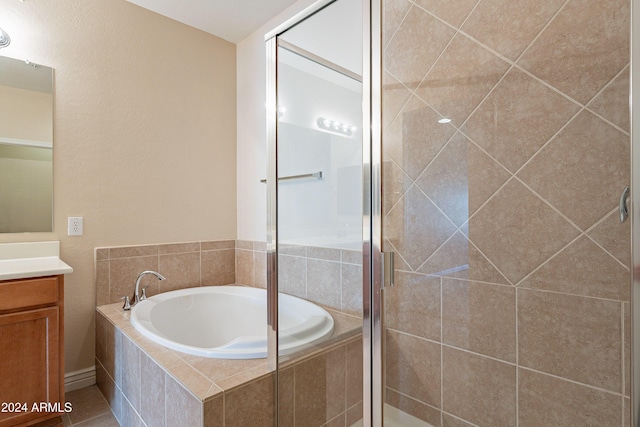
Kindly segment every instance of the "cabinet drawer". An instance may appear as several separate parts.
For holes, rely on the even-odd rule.
[[[55,276],[42,278],[0,282],[0,311],[28,307],[57,303],[59,298],[58,289],[58,280]]]

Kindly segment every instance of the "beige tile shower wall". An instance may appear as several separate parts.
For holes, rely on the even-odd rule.
[[[362,317],[362,255],[359,251],[307,246],[293,246],[284,246],[279,249],[278,266],[278,285],[281,292],[299,297],[347,314]]]
[[[236,283],[235,260],[235,241],[229,239],[223,241],[178,243],[170,244],[101,248],[95,248],[95,257],[97,306],[117,302],[125,295],[133,296],[137,275],[146,270],[154,270],[165,276],[167,280],[159,281],[151,276],[144,277],[141,282],[141,286],[148,286],[147,295],[151,296],[161,292],[198,286],[221,285]]]
[[[236,279],[238,284],[266,289],[267,285],[266,242],[237,240],[235,245]]]
[[[385,0],[383,37],[385,66],[383,103],[384,201],[385,250],[396,251],[396,287],[386,292],[386,401],[436,426],[574,426],[579,425],[628,426],[630,386],[630,227],[616,219],[618,198],[630,179],[629,88],[629,2],[618,0],[524,0],[469,0],[453,2]],[[451,123],[437,122],[446,116]]]

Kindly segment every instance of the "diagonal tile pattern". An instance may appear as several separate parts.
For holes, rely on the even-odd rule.
[[[415,182],[447,215],[457,226],[463,224],[511,175],[473,144],[463,135],[458,132],[447,144]]]
[[[629,2],[621,0],[418,0],[386,0],[383,20],[385,28],[383,108],[384,206],[385,249],[397,252],[396,265],[402,289],[386,291],[388,327],[387,382],[391,395],[401,395],[441,413],[440,423],[447,425],[536,425],[539,408],[550,408],[546,419],[562,420],[556,425],[584,425],[585,415],[572,397],[556,393],[542,393],[523,378],[582,396],[591,396],[588,409],[605,425],[620,425],[622,407],[629,394],[624,367],[625,342],[630,342],[628,327],[622,328],[630,292],[630,247],[628,222],[621,225],[615,211],[620,193],[630,180],[629,111]],[[414,412],[427,423],[434,417]],[[448,124],[437,123],[440,118],[452,119]],[[429,357],[434,363],[419,365]]]
[[[630,233],[630,220],[621,225],[619,219],[619,214],[617,211],[607,216],[604,220],[591,229],[587,234],[592,239],[628,269],[631,267],[631,243],[629,239]]]
[[[628,30],[630,23],[629,2],[624,0],[570,0],[557,16],[518,61],[518,65],[580,102],[585,104],[616,75],[629,61],[629,35]]]
[[[383,90],[385,94],[384,103],[382,109],[383,113],[382,128],[386,129],[409,99],[412,94],[407,88],[390,74],[385,71],[383,79]]]
[[[526,0],[507,2],[503,0],[482,0],[464,25],[462,30],[501,54],[512,60],[517,58],[563,4],[566,0]]]
[[[397,205],[392,208],[387,217],[388,225],[387,236],[392,244],[401,253],[412,269],[416,269],[444,243],[452,234],[456,232],[456,228],[416,186],[412,185]]]
[[[521,283],[522,287],[533,289],[549,290],[557,292],[619,300],[628,300],[628,284],[629,270],[604,251],[588,238],[581,237],[533,273]]]
[[[411,89],[415,89],[423,78],[428,70],[435,62],[455,33],[452,29],[418,7],[412,6],[402,24],[388,44],[387,50],[389,58],[387,70],[401,82]]]
[[[573,120],[518,173],[518,177],[584,230],[588,228],[605,215],[617,204],[622,190],[630,181],[630,154],[629,137],[601,120],[591,113],[584,111]]]
[[[383,190],[383,212],[389,212],[394,205],[399,201],[402,196],[408,189],[412,183],[412,182],[402,169],[396,165],[393,161],[386,159],[385,158],[383,167],[386,175],[385,180],[385,184]]]
[[[587,106],[592,111],[600,115],[625,131],[630,132],[630,122],[629,99],[628,95],[630,82],[629,81],[629,68],[627,65],[624,70],[603,89]]]
[[[411,0],[384,0],[383,6],[385,10],[384,28],[382,29],[383,35],[383,44],[386,46],[396,31],[412,5]]]
[[[454,124],[459,125],[463,123],[474,109],[482,100],[505,73],[509,67],[508,63],[504,61],[467,37],[457,34],[420,85],[416,93],[436,110],[446,117],[450,118]]]
[[[430,275],[453,277],[481,282],[509,285],[509,282],[466,237],[462,232],[458,232],[448,240],[430,257],[420,267],[417,272]]]
[[[450,125],[437,123],[440,116],[417,97],[413,97],[404,107],[400,114],[389,126],[383,134],[385,153],[401,167],[410,178],[415,179],[433,159],[449,139],[455,132],[455,128]]]
[[[499,269],[514,285],[572,240],[579,235],[579,231],[519,182],[514,179],[507,183],[469,222],[469,238]]]
[[[467,221],[469,217],[468,176],[467,177],[469,153],[468,140],[460,134],[456,134],[446,145],[418,179],[416,183],[453,222],[458,226]]]
[[[512,69],[469,119],[462,128],[465,134],[512,172],[516,171],[533,155],[579,110],[579,106],[518,69]]]
[[[448,0],[415,0],[416,5],[431,13],[435,16],[443,20],[458,29],[478,2],[478,0],[457,0],[455,3]]]

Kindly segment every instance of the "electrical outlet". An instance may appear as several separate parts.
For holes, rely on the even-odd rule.
[[[68,236],[79,236],[83,235],[83,217],[68,217]]]

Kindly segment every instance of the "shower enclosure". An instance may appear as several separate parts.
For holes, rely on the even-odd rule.
[[[632,395],[632,275],[631,229],[635,209],[625,218],[631,181],[630,68],[630,2],[615,0],[462,0],[450,2],[425,0],[339,1],[318,3],[268,36],[267,41],[270,64],[270,240],[269,245],[270,289],[310,299],[361,325],[345,342],[307,365],[288,366],[286,358],[272,360],[278,371],[279,425],[470,426],[631,426],[636,397]],[[277,299],[272,292],[272,346],[277,349]],[[314,402],[313,410],[281,403],[291,397]]]

